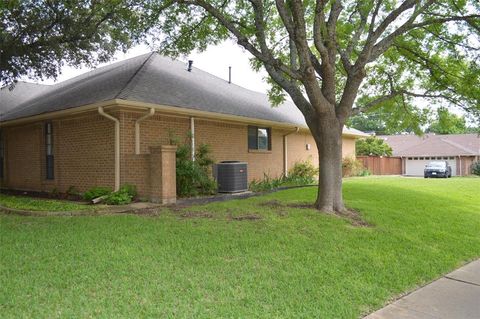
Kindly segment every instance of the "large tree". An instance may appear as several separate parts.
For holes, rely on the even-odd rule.
[[[459,116],[450,112],[446,107],[440,107],[437,111],[437,115],[435,120],[431,123],[426,132],[432,133],[443,134],[463,134],[469,132],[466,124],[466,120],[464,116]]]
[[[108,61],[116,51],[121,49],[126,50],[144,31],[141,18],[148,13],[133,0],[22,0],[6,0],[0,2],[0,84],[9,84],[21,77],[39,78],[56,77],[65,63],[76,66],[83,64],[91,66],[96,63]]]
[[[253,66],[266,69],[272,85],[270,96],[273,103],[281,103],[287,93],[303,114],[317,145],[319,156],[319,186],[316,207],[321,210],[331,212],[343,210],[341,161],[342,153],[342,130],[349,116],[380,106],[391,113],[415,115],[418,111],[412,101],[418,97],[428,101],[443,100],[473,112],[478,112],[480,103],[480,69],[479,65],[480,3],[475,0],[342,0],[249,0],[228,1],[224,0],[179,0],[157,1],[151,0],[144,3],[158,13],[150,18],[156,25],[151,31],[152,36],[158,35],[161,50],[171,55],[186,54],[195,49],[202,49],[226,39],[233,39],[254,57]],[[171,5],[165,10],[155,9],[166,4]]]

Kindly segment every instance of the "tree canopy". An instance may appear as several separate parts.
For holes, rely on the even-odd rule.
[[[203,49],[226,39],[233,39],[253,56],[252,65],[258,69],[263,68],[267,71],[271,85],[269,96],[274,105],[282,102],[287,93],[303,114],[317,145],[319,153],[319,192],[316,206],[321,210],[335,211],[344,209],[341,191],[341,131],[349,116],[381,108],[394,122],[422,117],[423,111],[413,103],[416,98],[421,98],[432,103],[448,103],[478,114],[480,110],[480,67],[478,63],[480,59],[480,3],[475,0],[314,0],[277,0],[273,1],[249,0],[230,1],[220,0],[170,0],[166,2],[148,2],[152,11],[158,13],[158,20],[152,19],[151,35],[163,52],[172,55],[187,54],[194,49]],[[161,4],[162,10],[156,9]]]
[[[119,50],[125,50],[142,36],[142,17],[147,14],[138,1],[128,0],[68,0],[64,1],[54,0],[46,0],[42,1],[26,0],[18,1],[10,0],[0,2],[0,84],[11,83],[20,77],[40,78],[57,77],[64,62],[76,66],[83,64],[90,66],[111,59],[114,53]]]
[[[362,139],[356,140],[356,155],[371,156],[392,156],[392,148],[383,140],[379,138],[371,136],[373,137],[369,137]]]
[[[437,110],[437,114],[436,118],[432,124],[428,127],[427,132],[441,134],[460,134],[467,133],[468,131],[466,123],[465,117],[454,114],[449,112],[447,108],[442,107]]]
[[[271,88],[268,95],[274,105],[280,104],[288,94],[304,117],[315,140],[319,154],[319,187],[316,208],[327,211],[343,211],[341,162],[342,156],[342,129],[351,115],[375,111],[385,114],[388,121],[420,123],[425,111],[417,106],[416,99],[434,105],[455,105],[480,119],[480,2],[476,0],[240,0],[145,0],[17,1],[1,1],[1,80],[10,79],[32,72],[34,76],[54,76],[63,62],[88,64],[108,59],[116,48],[125,49],[133,41],[140,37],[146,39],[163,53],[174,56],[187,54],[196,49],[201,50],[230,38],[252,55],[252,67],[266,70]]]

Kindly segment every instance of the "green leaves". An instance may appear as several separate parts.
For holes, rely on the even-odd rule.
[[[49,77],[55,78],[64,64],[93,66],[97,63],[108,61],[116,51],[121,50],[125,51],[133,44],[137,42],[145,25],[141,14],[146,13],[137,2],[132,0],[64,1],[3,1],[0,5],[0,50],[2,58],[0,60],[0,83],[10,83],[22,76],[41,79]]]
[[[373,156],[392,156],[392,149],[384,140],[371,136],[373,137],[368,137],[364,139],[360,139],[356,141],[356,155]]]

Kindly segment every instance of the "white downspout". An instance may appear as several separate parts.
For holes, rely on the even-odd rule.
[[[104,112],[103,107],[99,107],[98,110],[99,114],[115,122],[115,147],[114,145],[115,153],[115,186],[114,191],[118,191],[120,187],[120,121],[116,118]]]
[[[295,130],[284,135],[283,134],[284,150],[284,176],[287,176],[288,174],[288,141],[287,136],[293,134],[295,134],[299,132],[299,127],[296,127]]]
[[[154,108],[150,108],[149,113],[146,114],[135,121],[135,154],[140,154],[140,122],[154,115],[155,114],[155,110]]]
[[[191,117],[190,120],[191,139],[191,153],[192,161],[195,161],[195,121],[194,117]]]

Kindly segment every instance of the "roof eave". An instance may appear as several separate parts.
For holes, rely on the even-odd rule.
[[[90,111],[102,107],[124,107],[145,110],[151,108],[169,114],[212,119],[229,121],[241,123],[263,125],[272,127],[289,129],[297,127],[303,131],[309,131],[309,128],[305,125],[267,120],[242,116],[213,112],[205,111],[182,107],[155,104],[130,100],[116,99],[109,100],[81,106],[73,107],[57,111],[51,112],[15,119],[4,121],[0,121],[0,127],[10,126],[60,117],[68,115],[72,115]],[[342,137],[359,138],[370,136],[365,133],[347,132],[342,133]]]

